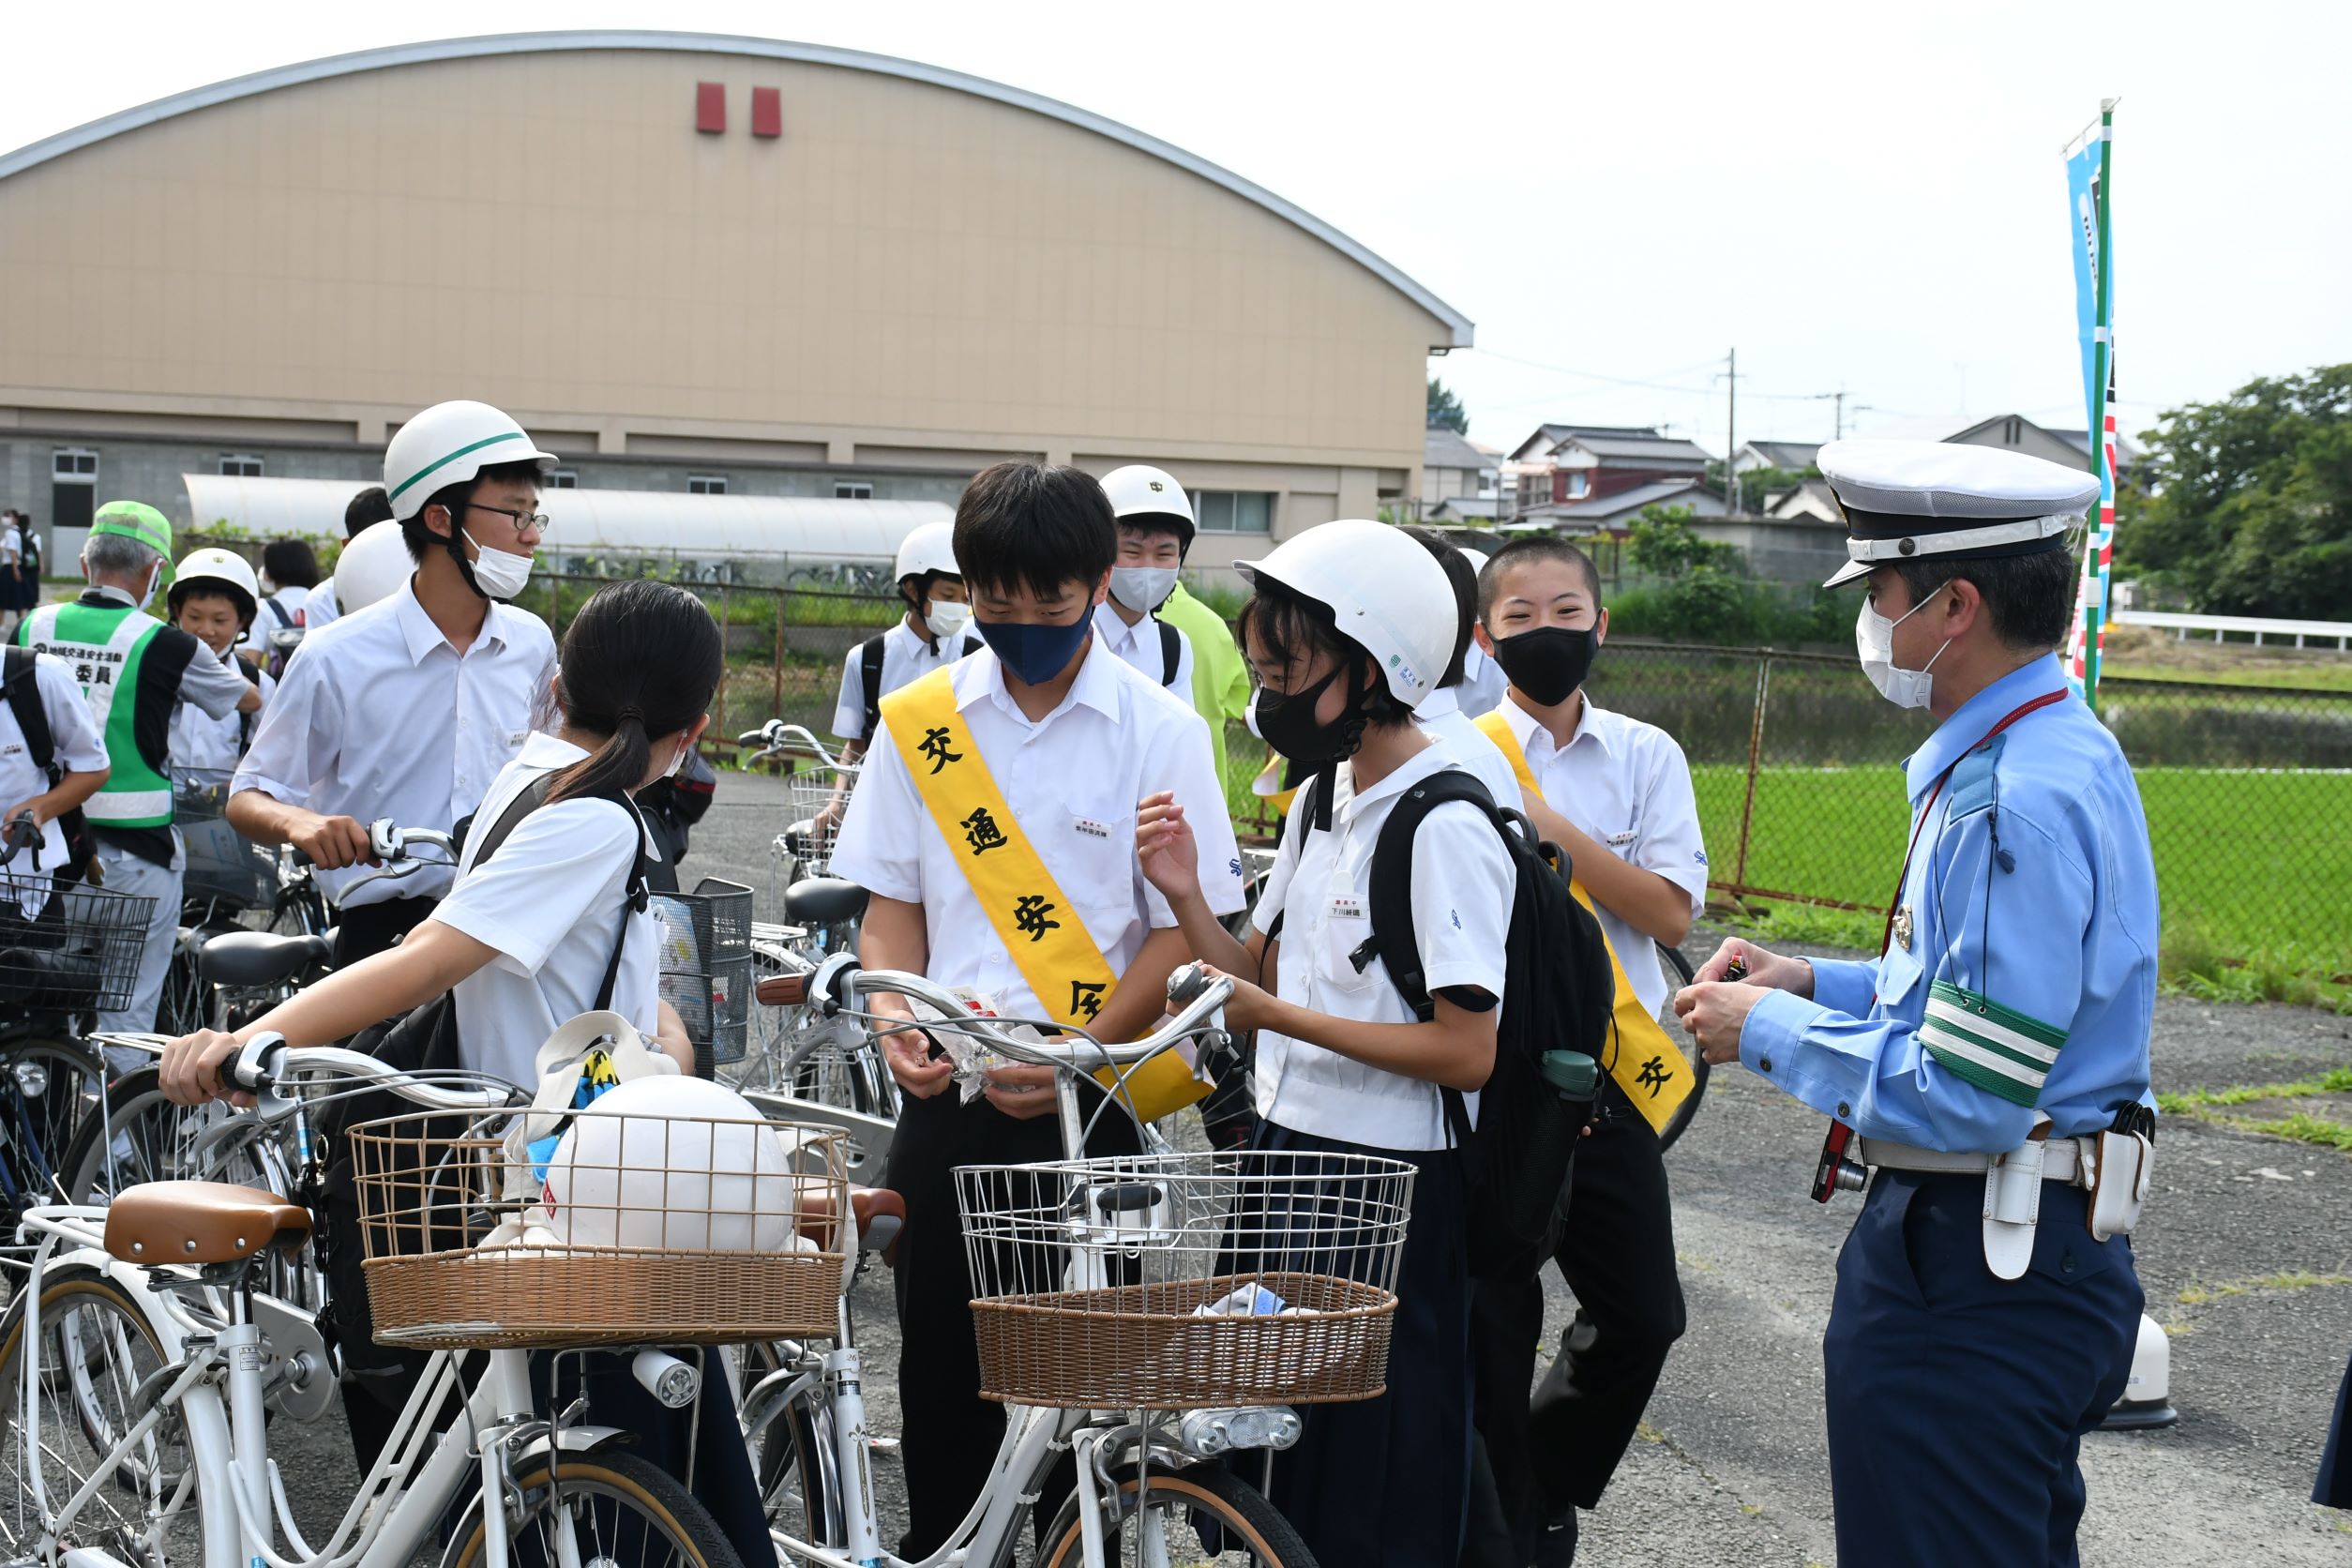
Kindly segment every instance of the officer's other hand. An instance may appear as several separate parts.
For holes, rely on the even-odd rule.
[[[984,1076],[984,1093],[989,1104],[1008,1116],[1023,1121],[1055,1112],[1058,1101],[1052,1091],[1056,1070],[1049,1066],[1021,1064],[998,1067]]]
[[[953,1073],[953,1063],[945,1059],[932,1060],[928,1035],[910,1026],[881,1036],[885,1061],[902,1091],[917,1098],[928,1098],[945,1090]]]
[[[208,1030],[167,1042],[158,1065],[158,1086],[170,1102],[184,1106],[199,1106],[226,1094],[234,1103],[249,1106],[254,1102],[249,1093],[230,1091],[222,1069],[240,1048],[241,1042],[236,1034]]]
[[[1741,978],[1747,984],[1810,997],[1813,989],[1813,967],[1804,959],[1781,957],[1741,938],[1726,939],[1695,975],[1695,985],[1725,980],[1735,963],[1744,962],[1746,972]]]
[[[1163,792],[1148,795],[1139,803],[1135,838],[1138,865],[1148,882],[1171,900],[1193,893],[1199,886],[1197,841],[1172,792]]]
[[[1748,984],[1701,981],[1679,991],[1673,1000],[1674,1009],[1683,1028],[1698,1045],[1707,1063],[1721,1064],[1738,1060],[1741,1035],[1748,1014],[1766,993],[1764,988]]]
[[[312,816],[291,835],[289,841],[322,869],[342,869],[363,863],[373,865],[382,864],[373,856],[367,827],[350,816]]]

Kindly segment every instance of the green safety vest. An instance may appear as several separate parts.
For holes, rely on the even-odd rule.
[[[105,743],[111,769],[107,783],[86,803],[85,815],[95,824],[126,828],[169,827],[173,820],[172,789],[167,776],[143,754],[136,736],[143,660],[163,623],[128,605],[71,603],[45,605],[29,616],[19,633],[19,641],[62,659],[81,685]]]

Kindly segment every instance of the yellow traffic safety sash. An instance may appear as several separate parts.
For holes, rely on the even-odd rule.
[[[998,787],[957,707],[949,669],[942,668],[883,698],[880,710],[913,783],[997,936],[1048,1014],[1061,1024],[1081,1028],[1091,1025],[1119,983],[1085,925],[1056,882]],[[1181,1057],[1169,1050],[1129,1071],[1124,1093],[1141,1120],[1155,1121],[1206,1096],[1211,1087],[1199,1081]],[[1118,1087],[1117,1073],[1105,1068],[1094,1075],[1108,1089]]]
[[[1695,1078],[1690,1063],[1641,1003],[1604,927],[1615,989],[1612,1022],[1616,1048],[1608,1053],[1607,1069],[1627,1097],[1655,1130],[1663,1131],[1692,1089]],[[1479,716],[1474,722],[1506,757],[1521,785],[1539,799],[1543,797],[1522,748],[1505,716],[1499,708]],[[1593,902],[1581,882],[1571,879],[1571,893],[1591,912]]]

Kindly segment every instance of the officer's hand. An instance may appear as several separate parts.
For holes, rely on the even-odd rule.
[[[1147,881],[1166,897],[1176,900],[1199,890],[1198,843],[1172,792],[1162,792],[1147,796],[1139,803],[1135,837],[1138,866]]]
[[[364,863],[374,866],[382,863],[373,856],[367,827],[349,816],[324,817],[313,814],[288,839],[321,869],[341,869]]]
[[[1738,1061],[1741,1036],[1747,1015],[1767,992],[1761,987],[1741,983],[1699,982],[1679,991],[1672,1002],[1681,1025],[1699,1046],[1706,1061],[1714,1065]]]
[[[1696,973],[1695,984],[1725,980],[1734,962],[1744,962],[1747,972],[1741,978],[1749,985],[1785,990],[1809,998],[1813,992],[1813,969],[1805,959],[1785,957],[1740,938],[1727,939]]]
[[[253,1103],[251,1094],[229,1089],[222,1069],[242,1045],[236,1034],[207,1030],[167,1042],[158,1065],[158,1085],[168,1101],[184,1106],[198,1106],[225,1095],[234,1103],[249,1106]]]
[[[998,1067],[984,1076],[984,1093],[989,1104],[1012,1118],[1027,1120],[1052,1113],[1057,1108],[1057,1099],[1052,1091],[1056,1069],[1047,1066],[1022,1064]]]
[[[945,1089],[953,1075],[953,1063],[945,1059],[931,1060],[929,1037],[912,1026],[880,1037],[885,1061],[902,1091],[917,1098],[929,1098]]]

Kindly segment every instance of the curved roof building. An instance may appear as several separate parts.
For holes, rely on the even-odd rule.
[[[123,113],[0,158],[0,500],[69,531],[91,501],[132,495],[189,520],[181,471],[369,481],[389,431],[422,405],[461,395],[514,412],[582,488],[951,501],[972,471],[1008,455],[1108,467],[1148,460],[1204,493],[1203,565],[1412,490],[1422,448],[1425,354],[1470,342],[1467,319],[1350,238],[1240,176],[1112,121],[1013,88],[905,60],[764,39],[586,31],[438,41],[315,61],[220,83]]]

